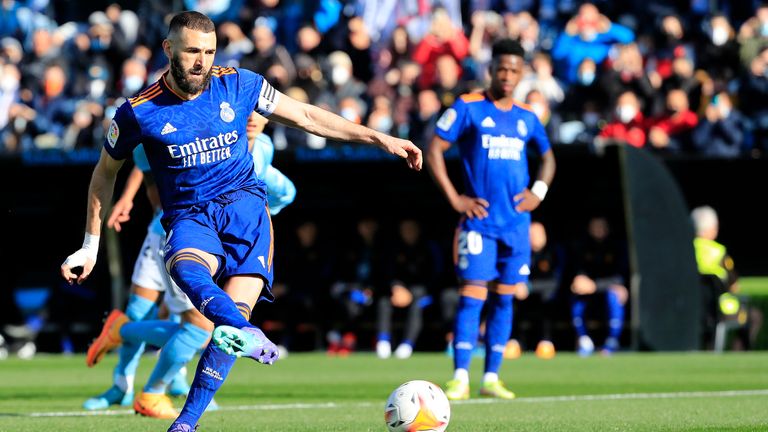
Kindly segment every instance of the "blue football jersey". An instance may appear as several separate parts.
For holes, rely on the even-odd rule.
[[[457,99],[453,106],[444,112],[437,123],[436,133],[440,138],[458,145],[462,166],[465,195],[482,198],[489,202],[488,217],[484,219],[467,219],[464,223],[465,228],[501,238],[514,225],[530,222],[530,213],[516,211],[514,197],[528,187],[529,172],[526,154],[528,143],[533,141],[541,155],[550,149],[550,143],[544,128],[533,111],[523,105],[516,104],[508,111],[500,110],[490,98],[483,94],[466,94]]]
[[[125,159],[139,143],[143,145],[158,187],[163,208],[168,218],[173,218],[179,211],[210,200],[220,195],[240,189],[257,189],[266,196],[264,184],[254,174],[253,160],[248,151],[246,124],[249,115],[254,110],[267,117],[274,111],[278,95],[272,86],[260,75],[244,69],[213,66],[210,84],[195,100],[181,99],[166,83],[165,76],[119,107],[110,126],[104,146],[107,152],[115,159]]]

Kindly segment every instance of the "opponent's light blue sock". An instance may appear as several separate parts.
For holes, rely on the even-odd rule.
[[[183,366],[192,359],[199,349],[203,347],[211,333],[206,330],[194,325],[190,323],[184,323],[181,327],[170,339],[167,343],[163,345],[156,365],[144,389],[148,393],[164,393],[168,385]]]
[[[207,266],[201,263],[202,259],[193,253],[178,253],[173,259],[170,273],[173,279],[199,311],[217,326],[226,325],[238,328],[253,327],[241,314],[234,301],[219,287],[213,281]]]
[[[119,358],[113,374],[115,384],[123,391],[128,392],[133,391],[133,381],[140,357],[144,350],[145,346],[141,341],[135,342],[126,340],[119,349]],[[136,294],[131,294],[126,309],[126,314],[132,322],[137,322],[148,319],[153,319],[157,312],[157,307],[155,303],[147,299]]]
[[[584,300],[577,298],[573,298],[571,306],[572,316],[572,321],[578,338],[587,335],[586,327],[584,321],[584,312],[586,307],[586,303]]]
[[[608,338],[618,339],[623,328],[625,310],[624,305],[620,302],[619,298],[615,292],[608,290],[606,294],[608,311],[609,325],[609,331]]]
[[[124,324],[119,331],[125,345],[126,342],[136,344],[145,342],[153,346],[160,348],[164,346],[176,332],[180,329],[180,325],[166,320],[149,320],[151,321],[132,322]]]
[[[195,426],[217,391],[222,385],[235,362],[236,357],[223,352],[211,342],[202,354],[198,364],[196,374],[184,406],[174,425],[180,423]]]
[[[480,318],[484,301],[474,298],[465,296],[461,296],[454,324],[454,369],[469,369],[473,349],[478,339]]]
[[[511,334],[513,313],[513,295],[501,295],[497,293],[490,293],[488,301],[489,305],[486,329],[486,343],[485,372],[498,373],[503,359],[503,353],[507,342]]]

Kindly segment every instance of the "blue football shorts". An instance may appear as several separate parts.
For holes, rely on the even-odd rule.
[[[454,258],[457,275],[462,282],[473,281],[496,282],[509,285],[527,282],[530,274],[530,258],[531,254],[528,224],[522,224],[501,236],[491,235],[472,230],[468,230],[459,225],[454,242]]]
[[[216,255],[220,258],[220,266],[213,279],[221,286],[229,277],[240,275],[255,275],[261,277],[266,283],[258,301],[264,300],[271,301],[275,300],[271,290],[273,279],[273,230],[265,197],[257,190],[242,189],[223,194],[208,202],[194,206],[167,222],[166,229],[168,233],[165,250],[166,261],[181,249],[192,248]]]

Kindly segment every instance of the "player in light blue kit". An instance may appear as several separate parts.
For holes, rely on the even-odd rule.
[[[159,192],[164,212],[162,223],[166,230],[165,263],[169,273],[199,311],[216,325],[212,339],[199,360],[196,374],[183,409],[170,428],[171,432],[192,432],[203,412],[227,376],[237,357],[249,357],[265,364],[272,364],[278,357],[277,347],[256,327],[249,323],[251,310],[258,300],[272,301],[271,285],[273,277],[272,227],[267,209],[265,184],[255,176],[252,157],[248,153],[245,125],[250,113],[255,111],[280,123],[331,139],[376,145],[389,153],[406,159],[409,167],[419,170],[422,163],[421,151],[410,141],[395,138],[345,120],[339,116],[293,99],[277,91],[258,74],[243,69],[212,66],[216,45],[215,26],[209,18],[197,12],[185,11],[173,17],[162,49],[170,61],[170,70],[158,81],[121,106],[111,123],[100,159],[95,168],[89,188],[86,233],[82,248],[67,258],[61,267],[62,276],[70,283],[81,282],[88,277],[95,263],[105,206],[111,201],[116,175],[124,160],[139,143],[143,143]],[[76,267],[83,267],[80,276],[72,272]]]
[[[165,233],[160,221],[162,214],[157,191],[143,147],[139,146],[133,151],[134,167],[121,197],[113,207],[107,225],[121,231],[121,224],[129,220],[134,198],[144,180],[148,197],[156,213],[150,225],[132,276],[132,291],[125,313],[119,310],[112,310],[99,337],[91,346],[86,361],[89,366],[95,365],[106,352],[120,345],[119,360],[113,374],[114,384],[107,391],[86,401],[84,407],[90,410],[105,409],[114,404],[130,405],[132,400],[134,411],[143,415],[158,418],[175,418],[179,415],[165,391],[174,396],[186,396],[189,390],[183,369],[186,364],[208,341],[214,325],[197,311],[187,297],[170,278],[165,270],[162,257]],[[270,214],[274,215],[294,200],[296,192],[295,186],[284,174],[271,165],[274,153],[274,147],[268,135],[261,133],[268,120],[253,111],[246,125],[247,137],[256,175],[266,182]],[[145,343],[162,348],[158,361],[146,385],[140,394],[133,398],[133,379]],[[162,292],[169,314],[180,316],[181,323],[147,317],[142,320],[138,312],[146,305],[154,306]],[[207,410],[217,409],[213,400]]]
[[[543,126],[529,107],[513,101],[512,94],[523,73],[525,51],[516,41],[504,39],[494,43],[490,70],[491,80],[489,88],[483,94],[464,94],[440,118],[427,154],[428,164],[434,179],[454,209],[462,215],[457,232],[454,257],[458,276],[461,282],[460,296],[454,331],[454,378],[446,385],[446,395],[453,400],[468,398],[470,389],[468,372],[473,349],[477,341],[482,308],[488,299],[485,369],[480,395],[510,399],[515,397],[498,378],[504,347],[511,334],[513,295],[517,286],[526,282],[529,274],[530,248],[529,239],[530,211],[535,210],[544,198],[555,172],[555,159]],[[464,194],[459,194],[448,176],[443,154],[454,143],[458,144],[463,171]],[[535,145],[542,160],[536,181],[529,190],[528,143]]]

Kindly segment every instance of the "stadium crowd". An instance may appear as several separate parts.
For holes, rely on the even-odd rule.
[[[662,1],[598,2],[582,5],[577,1],[423,0],[417,1],[329,0],[311,3],[300,0],[232,0],[217,2],[193,1],[160,3],[141,0],[103,5],[103,10],[88,10],[69,2],[4,0],[0,5],[0,132],[3,154],[38,149],[98,148],[118,104],[158,78],[166,67],[160,48],[169,15],[185,8],[197,9],[213,17],[218,26],[217,64],[248,68],[265,75],[275,87],[293,97],[335,111],[346,118],[424,144],[439,114],[460,94],[480,88],[485,79],[492,41],[503,34],[521,40],[532,66],[517,89],[517,99],[529,103],[546,126],[555,145],[580,144],[599,148],[614,141],[665,153],[721,157],[760,156],[768,146],[768,110],[763,102],[768,92],[768,6],[755,2]],[[322,148],[327,145],[322,139],[278,128],[271,130],[278,151],[297,147]]]
[[[195,8],[215,19],[218,35],[217,65],[248,68],[264,75],[277,89],[295,98],[336,112],[347,119],[426,146],[439,116],[461,94],[483,88],[493,40],[505,35],[521,40],[530,65],[516,91],[518,100],[525,101],[545,125],[554,146],[580,145],[598,152],[607,144],[625,144],[664,154],[726,158],[763,156],[768,148],[768,20],[768,5],[755,2],[666,1],[592,2],[541,0],[424,0],[412,1],[390,0],[253,0],[152,2],[139,0],[108,4],[96,11],[68,2],[2,0],[0,8],[0,156],[38,150],[99,149],[117,106],[168,70],[160,48],[172,13]],[[406,220],[382,230],[382,221],[363,217],[343,243],[332,243],[313,220],[295,225],[295,237],[278,249],[276,295],[280,301],[256,314],[264,329],[290,348],[302,345],[301,336],[315,338],[304,345],[344,355],[355,349],[362,320],[373,317],[375,340],[415,342],[421,329],[435,323],[447,337],[457,297],[446,236],[426,237],[418,221]],[[542,272],[557,278],[563,314],[570,317],[569,239],[558,239]],[[295,130],[269,125],[276,151],[317,150],[338,144]],[[391,323],[403,309],[404,326]],[[615,263],[626,278],[625,263]],[[610,251],[612,259],[625,251]]]

